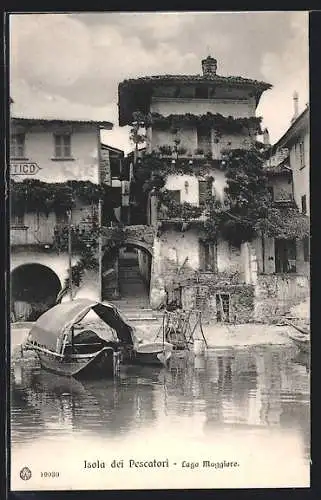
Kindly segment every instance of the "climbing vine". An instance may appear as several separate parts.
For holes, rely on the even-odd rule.
[[[98,203],[99,198],[103,200],[104,205],[111,208],[118,205],[113,196],[113,192],[111,187],[105,184],[98,185],[88,181],[69,181],[62,183],[48,183],[35,179],[25,179],[21,182],[16,182],[11,179],[10,191],[11,207],[12,213],[37,212],[48,214],[51,212],[60,213],[64,213],[74,207],[77,198],[88,205]]]
[[[268,177],[264,164],[266,153],[259,143],[254,143],[250,149],[234,149],[223,152],[222,161],[214,166],[224,171],[226,180],[225,197],[224,204],[214,197],[212,193],[212,182],[208,183],[208,192],[205,200],[200,207],[189,203],[179,203],[172,198],[170,192],[164,189],[167,177],[172,174],[179,175],[195,175],[210,180],[209,172],[214,168],[209,161],[204,164],[185,161],[167,162],[155,153],[142,158],[137,166],[137,176],[141,181],[141,187],[144,192],[157,191],[159,200],[160,214],[161,219],[180,219],[184,220],[199,219],[203,221],[202,239],[206,241],[214,241],[219,234],[233,244],[237,246],[243,242],[250,241],[258,235],[263,233],[270,237],[289,238],[300,238],[309,234],[309,223],[307,217],[299,213],[296,206],[283,205],[276,206],[271,198],[268,188]]]
[[[166,117],[158,113],[152,113],[148,120],[156,129],[167,130],[171,128],[173,130],[189,125],[195,127],[202,125],[216,130],[218,136],[223,133],[238,133],[245,129],[249,130],[253,135],[262,134],[261,125],[262,117],[236,118],[230,116],[226,117],[218,113],[214,114],[209,112],[202,115],[195,115],[190,113],[180,114],[171,114]]]
[[[69,230],[70,231],[72,252],[79,254],[79,260],[72,268],[72,282],[74,286],[80,286],[85,269],[97,269],[98,265],[97,253],[99,233],[97,206],[100,198],[104,206],[103,225],[115,221],[113,208],[117,206],[118,202],[113,196],[112,188],[106,184],[98,185],[88,181],[69,181],[62,183],[48,183],[35,179],[26,179],[21,182],[11,181],[10,190],[11,212],[15,214],[21,214],[29,212],[42,213],[47,215],[51,212],[58,214],[65,214],[76,206],[77,200],[88,206],[94,207],[92,213],[79,224],[73,224],[70,228],[66,225],[60,225],[53,228],[53,247],[57,252],[68,251]],[[69,276],[65,281],[60,298],[69,290]],[[112,239],[106,244],[112,247],[114,243]]]

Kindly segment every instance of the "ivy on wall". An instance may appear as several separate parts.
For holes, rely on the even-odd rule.
[[[132,120],[132,126],[131,135],[136,135],[139,128],[147,128],[151,126],[159,130],[170,130],[173,132],[182,127],[191,126],[191,127],[206,126],[216,130],[218,136],[222,133],[240,133],[245,130],[254,135],[263,133],[261,127],[262,117],[246,117],[236,118],[232,116],[225,117],[219,113],[214,113],[208,112],[202,115],[196,115],[191,113],[179,114],[172,114],[165,116],[156,112],[145,114],[137,111],[133,113]],[[147,138],[143,133],[142,137]]]
[[[48,214],[52,212],[59,214],[66,214],[68,210],[75,207],[77,199],[89,206],[98,205],[98,200],[102,200],[104,209],[103,218],[103,223],[115,222],[114,209],[118,204],[118,200],[114,199],[112,187],[104,184],[98,185],[88,181],[67,181],[63,183],[48,183],[35,179],[26,179],[21,182],[11,180],[10,189],[11,213],[20,214],[31,212]],[[98,269],[97,251],[99,232],[97,212],[87,220],[83,220],[84,224],[75,224],[70,227],[72,251],[80,256],[78,262],[72,268],[72,279],[73,285],[78,287],[82,280],[85,269]],[[53,228],[53,247],[59,252],[68,250],[69,227],[66,225]],[[60,298],[69,290],[69,276],[65,281]],[[110,240],[107,245],[113,246],[114,242]]]
[[[88,181],[67,181],[63,183],[48,183],[35,179],[25,179],[21,182],[16,182],[11,179],[10,190],[11,209],[12,213],[38,212],[48,214],[51,212],[60,213],[65,213],[69,210],[74,207],[77,198],[86,204],[91,205],[97,203],[99,199],[103,199],[103,203],[106,208],[117,206],[117,202],[114,198],[112,188],[105,184],[98,185]]]
[[[148,126],[153,125],[153,127],[160,130],[177,129],[188,126],[196,127],[200,125],[215,129],[218,134],[223,133],[241,133],[244,129],[249,131],[252,135],[262,134],[261,125],[262,117],[236,118],[230,116],[226,117],[218,113],[215,114],[208,112],[202,115],[197,115],[189,113],[181,114],[171,114],[167,116],[164,116],[158,113],[152,113],[146,120],[146,125]]]
[[[136,168],[136,176],[141,179],[141,187],[144,192],[157,191],[161,212],[161,218],[189,220],[202,217],[203,223],[202,240],[207,241],[216,241],[218,234],[237,247],[243,242],[250,241],[257,236],[264,234],[268,236],[280,238],[301,238],[309,235],[309,222],[307,217],[299,213],[298,207],[285,205],[277,207],[272,201],[268,188],[268,176],[264,166],[265,152],[256,142],[250,149],[235,149],[224,152],[219,168],[223,170],[226,178],[225,199],[223,204],[213,196],[210,187],[204,204],[200,207],[187,203],[179,203],[171,198],[170,193],[164,189],[167,177],[172,174],[180,175],[184,174],[204,177],[210,179],[208,173],[211,167],[210,162],[206,163],[203,169],[198,163],[196,167],[189,162],[167,162],[163,160],[155,153],[142,158]]]

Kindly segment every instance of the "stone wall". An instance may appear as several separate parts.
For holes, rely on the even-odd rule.
[[[254,317],[255,321],[265,322],[269,323],[274,321],[278,321],[280,317],[288,313],[293,306],[297,305],[309,297],[310,289],[309,280],[307,276],[303,276],[287,274],[277,275],[259,275],[255,287],[255,298]]]
[[[186,282],[192,283],[198,280],[204,280],[207,273],[211,276],[210,281],[216,280],[221,281],[222,277],[228,276],[227,283],[245,283],[243,267],[244,267],[243,256],[239,248],[235,248],[222,239],[219,239],[216,246],[216,266],[218,274],[200,272],[200,266],[199,231],[192,227],[186,231],[181,232],[172,228],[164,230],[161,235],[154,239],[152,268],[151,273],[150,300],[152,308],[158,308],[160,300],[163,300],[166,290],[173,282],[177,285],[187,286]]]
[[[229,296],[229,322],[242,323],[247,323],[253,321],[254,301],[254,286],[240,282],[240,275],[237,273],[232,274],[222,273],[200,273],[196,280],[190,280],[185,282],[182,287],[182,305],[183,309],[189,310],[194,308],[202,310],[204,320],[212,323],[217,321],[217,300],[216,296],[219,294],[224,294]]]

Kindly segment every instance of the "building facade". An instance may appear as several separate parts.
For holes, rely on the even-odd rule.
[[[204,217],[204,201],[209,194],[224,206],[226,191],[226,175],[222,167],[226,153],[235,150],[250,150],[256,142],[258,133],[262,133],[259,120],[255,113],[262,93],[272,87],[267,83],[240,77],[226,77],[217,75],[217,61],[210,56],[202,61],[202,75],[171,75],[144,77],[122,82],[119,86],[119,125],[131,125],[134,119],[140,119],[146,130],[146,147],[134,166],[134,178],[131,184],[131,192],[140,184],[147,224],[155,227],[150,282],[150,304],[155,308],[170,297],[184,308],[198,307],[205,309],[214,320],[245,322],[255,320],[268,320],[274,312],[283,313],[292,301],[298,301],[307,291],[306,275],[302,272],[303,262],[300,251],[297,265],[287,269],[278,262],[285,251],[280,243],[264,235],[234,246],[220,233],[214,241],[204,241],[200,222]],[[267,168],[271,193],[276,203],[290,204],[294,203],[291,177],[285,169],[280,176],[272,169]],[[155,181],[160,171],[167,173],[159,180],[164,183],[159,190],[151,189],[146,197],[149,168]],[[263,308],[262,304],[269,294],[269,307]],[[136,206],[139,198],[136,194]]]
[[[104,173],[100,141],[100,132],[102,128],[110,130],[113,124],[107,122],[94,122],[90,121],[56,120],[12,116],[10,136],[10,179],[11,185],[10,230],[11,298],[12,314],[15,320],[36,318],[42,311],[53,305],[64,286],[70,264],[75,265],[80,257],[77,240],[69,260],[66,242],[69,225],[73,230],[73,241],[76,235],[85,242],[88,231],[97,220],[97,201],[84,196],[85,190],[92,186],[98,186]],[[90,279],[90,270],[84,282],[84,291],[78,290],[79,294],[97,297],[97,277]],[[69,193],[76,193],[71,210],[66,210]],[[80,184],[83,190],[73,191],[73,183]]]

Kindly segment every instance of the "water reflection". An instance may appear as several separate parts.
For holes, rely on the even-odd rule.
[[[197,418],[199,427],[205,436],[214,429],[242,428],[255,429],[281,428],[291,432],[300,433],[305,456],[309,455],[309,365],[297,357],[291,348],[287,347],[260,347],[209,350],[205,356],[196,357],[192,354],[177,353],[171,362],[169,369],[162,369],[146,367],[123,367],[119,378],[112,380],[81,382],[44,372],[32,363],[24,360],[13,367],[12,384],[12,442],[17,444],[45,436],[52,438],[62,435],[86,432],[112,437],[155,426],[161,432],[170,426],[172,421],[183,418],[189,420],[193,426]]]

